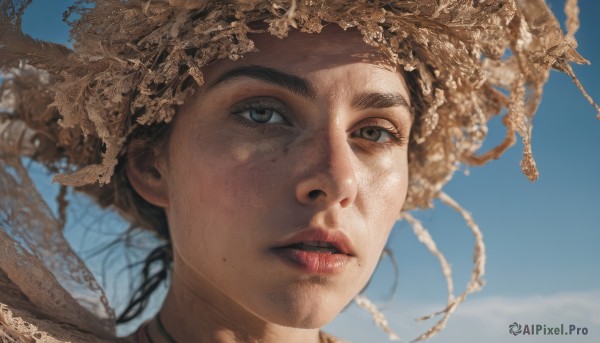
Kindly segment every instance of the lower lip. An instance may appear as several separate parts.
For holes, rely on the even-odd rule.
[[[316,274],[336,274],[342,272],[349,263],[352,257],[345,254],[336,254],[308,251],[288,247],[284,248],[278,248],[271,250],[287,264],[307,273]]]

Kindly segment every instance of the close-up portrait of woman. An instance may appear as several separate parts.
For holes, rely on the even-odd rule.
[[[258,343],[436,341],[437,342],[507,342],[522,334],[527,342],[545,342],[546,335],[564,335],[569,343],[599,340],[600,317],[588,315],[600,304],[598,257],[598,71],[581,65],[590,64],[576,32],[594,44],[576,0],[546,2],[543,0],[309,1],[309,0],[0,0],[0,342]],[[555,120],[555,131],[543,131],[538,141],[532,129],[536,112],[547,112],[539,119],[540,127]],[[551,70],[562,77],[554,88],[549,88],[551,105],[541,101]],[[496,299],[474,296],[486,283]],[[599,5],[582,4],[581,12],[594,12]],[[479,173],[478,165],[502,172]],[[507,167],[496,161],[506,152]],[[550,155],[559,166],[554,168],[545,157]]]

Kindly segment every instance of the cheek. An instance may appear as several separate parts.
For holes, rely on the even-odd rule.
[[[168,210],[170,228],[174,245],[184,254],[196,259],[210,260],[214,263],[226,259],[231,263],[235,261],[237,256],[249,251],[252,245],[262,240],[264,233],[254,230],[250,236],[247,229],[255,227],[261,214],[268,213],[272,205],[273,191],[282,187],[272,187],[283,178],[277,168],[268,168],[272,163],[256,156],[264,155],[269,146],[254,146],[246,144],[224,145],[222,139],[206,135],[194,142],[181,140],[176,142],[179,149],[172,151],[170,158],[169,193],[170,205]],[[246,237],[242,241],[238,237]],[[193,261],[197,264],[203,262]]]
[[[408,162],[406,149],[402,148],[395,153],[387,156],[381,159],[378,165],[378,169],[371,173],[371,177],[369,182],[371,189],[371,194],[379,203],[382,213],[387,220],[395,220],[399,215],[407,194],[408,184]]]
[[[384,248],[392,228],[398,217],[403,206],[407,191],[408,185],[408,167],[405,153],[402,153],[397,156],[391,156],[387,159],[384,159],[377,164],[377,168],[366,167],[368,177],[364,177],[359,185],[364,191],[361,201],[364,201],[364,207],[363,218],[368,224],[368,239],[369,263],[370,267],[374,269]]]
[[[174,248],[183,259],[191,266],[197,267],[211,264],[219,258],[219,247],[214,243],[220,241],[218,236],[219,231],[211,230],[215,225],[211,211],[211,204],[215,204],[210,200],[214,194],[213,189],[203,182],[204,176],[201,172],[197,172],[194,176],[180,177],[181,182],[171,182],[169,189],[170,206],[167,211],[172,242]]]

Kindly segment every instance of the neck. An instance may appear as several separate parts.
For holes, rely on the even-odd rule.
[[[319,334],[318,329],[301,329],[286,327],[265,321],[251,313],[221,292],[209,282],[201,277],[190,278],[189,275],[198,275],[181,263],[177,263],[176,257],[170,288],[162,308],[159,313],[160,319],[165,330],[176,343],[197,342],[238,343],[304,342],[319,342]],[[154,343],[170,343],[167,335],[160,333],[158,322],[155,318],[151,335]]]

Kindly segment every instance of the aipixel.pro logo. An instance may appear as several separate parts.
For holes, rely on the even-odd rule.
[[[516,336],[522,332],[522,326],[516,322],[515,322],[510,325],[509,326],[509,333],[515,336]]]
[[[545,324],[525,324],[521,325],[520,323],[514,322],[509,325],[509,333],[514,336],[521,335],[543,335],[547,336],[552,335],[587,335],[589,331],[586,327],[579,327],[575,325],[571,324],[569,325],[561,324],[558,326],[549,326]]]

